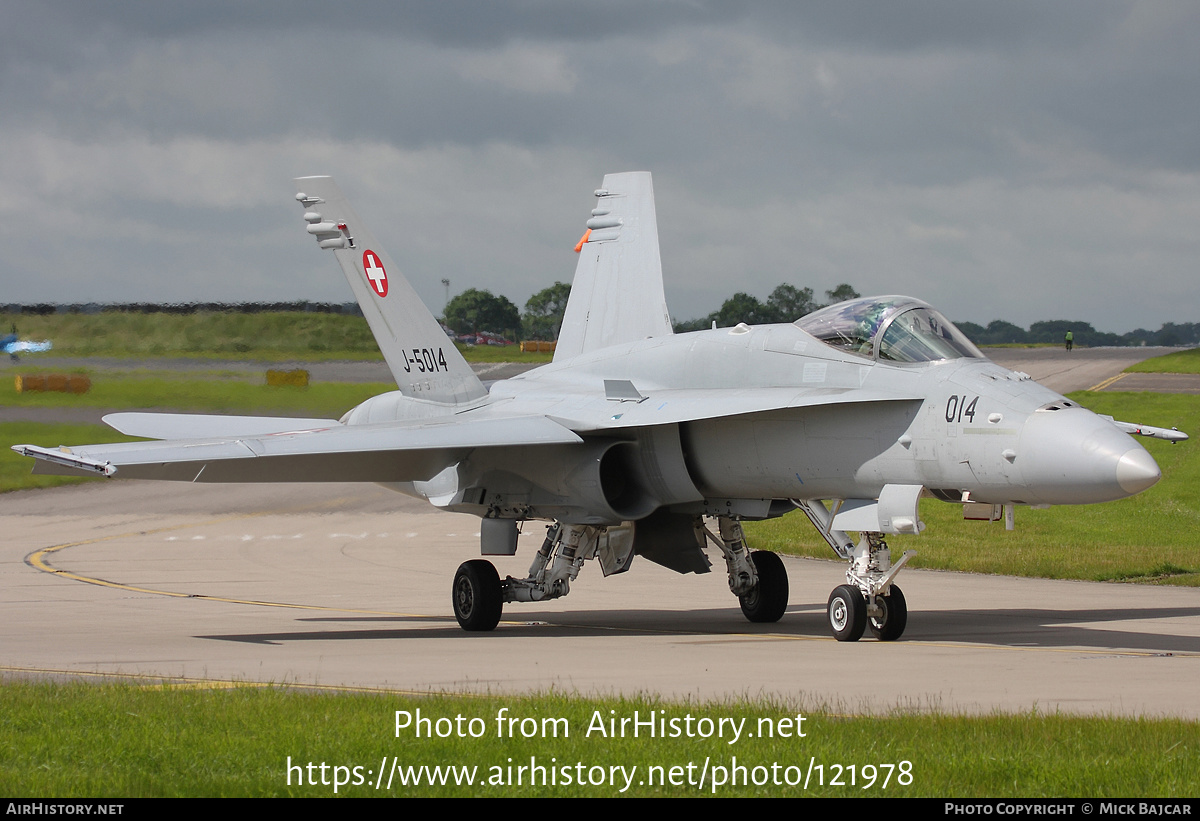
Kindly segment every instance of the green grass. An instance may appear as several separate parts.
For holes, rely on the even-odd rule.
[[[912,548],[919,552],[909,566],[1009,575],[1094,580],[1132,580],[1200,587],[1200,551],[1195,534],[1200,530],[1200,453],[1195,440],[1177,444],[1139,438],[1163,470],[1163,478],[1155,487],[1128,499],[1099,505],[1055,507],[1044,511],[1017,507],[1015,532],[1005,531],[1002,524],[962,520],[962,506],[924,498],[920,513],[928,528],[920,537],[895,537],[889,541],[895,555]],[[1094,411],[1123,420],[1179,428],[1194,435],[1200,434],[1200,397],[1174,394],[1094,393],[1080,392],[1070,396]],[[791,514],[780,519],[746,525],[752,548],[823,558],[834,558],[830,549],[801,514]]]
[[[0,405],[29,408],[153,409],[162,411],[268,415],[286,413],[334,419],[370,397],[395,388],[386,383],[317,383],[305,388],[274,388],[240,377],[217,376],[197,377],[150,376],[134,373],[94,372],[93,388],[83,395],[48,392],[17,393],[12,381],[0,380]],[[136,441],[100,424],[68,424],[33,422],[6,422],[0,426],[0,492],[94,481],[85,478],[31,475],[33,461],[10,450],[11,444],[33,444],[51,447],[92,443]]]
[[[720,786],[716,795],[1008,797],[1166,797],[1200,795],[1200,724],[1172,719],[1082,718],[1032,713],[970,717],[897,712],[883,716],[845,716],[830,708],[759,699],[722,702],[672,702],[650,698],[587,698],[548,694],[502,697],[319,694],[276,688],[192,689],[13,681],[0,688],[0,793],[36,798],[176,796],[332,796],[334,785],[299,785],[296,769],[289,787],[287,765],[327,764],[326,779],[332,782],[334,766],[361,767],[364,784],[338,787],[339,796],[616,796],[612,786],[409,786],[377,791],[367,772],[396,757],[402,765],[476,766],[479,779],[511,773],[534,757],[546,767],[637,767],[629,795],[689,796],[714,794],[711,773],[702,789],[694,785],[639,785],[652,767],[679,767],[684,780],[690,763],[696,780],[704,762],[729,769],[734,759],[754,778],[753,767],[780,764],[779,775],[802,779],[812,761],[823,766],[824,786],[814,772],[807,792],[799,786]],[[729,738],[605,738],[585,735],[594,715],[632,717],[634,711],[668,718],[744,718],[754,736],[729,744]],[[396,710],[431,718],[478,718],[479,738],[416,738],[411,729],[396,730]],[[498,738],[495,718],[502,707],[510,717],[565,718],[568,737]],[[793,719],[803,713],[805,737],[758,737],[759,720]],[[895,769],[886,788],[880,770],[872,787],[864,789],[862,766],[911,763],[911,783],[901,784]],[[843,786],[831,785],[840,764]]]
[[[364,318],[333,314],[294,312],[239,313],[231,312],[199,312],[188,315],[113,312],[100,314],[0,315],[0,327],[7,328],[15,322],[23,338],[53,340],[53,355],[135,357],[189,355],[222,358],[271,359],[279,357],[320,358],[378,358],[378,350]]]
[[[12,407],[42,407],[151,408],[193,412],[270,414],[291,411],[326,417],[337,417],[368,398],[396,388],[390,383],[314,383],[306,388],[284,387],[269,387],[260,381],[237,376],[199,377],[158,376],[100,371],[90,373],[94,384],[88,393],[80,395],[50,392],[17,392],[13,381],[0,379],[0,404]]]
[[[456,343],[457,347],[468,362],[477,363],[488,363],[511,362],[544,364],[551,362],[554,354],[550,352],[538,353],[521,353],[518,345],[500,347],[496,346],[468,346]]]
[[[1194,348],[1174,352],[1139,362],[1125,369],[1125,373],[1169,373],[1192,374],[1200,373],[1200,348]]]
[[[264,361],[381,360],[381,356],[364,318],[334,314],[295,312],[238,313],[209,311],[186,315],[151,313],[54,314],[45,316],[0,314],[0,328],[7,330],[15,322],[23,339],[49,339],[55,344],[50,356],[139,358],[154,357],[188,357]],[[456,345],[469,362],[513,361],[549,362],[552,354],[522,354],[517,346],[498,347]],[[36,367],[38,354],[30,354],[22,360]]]

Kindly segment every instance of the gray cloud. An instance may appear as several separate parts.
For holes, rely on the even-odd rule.
[[[1200,215],[1199,62],[1194,59],[1200,10],[1189,4],[1127,2],[967,5],[956,3],[350,3],[115,3],[13,5],[0,38],[0,178],[6,237],[0,260],[3,301],[90,299],[349,299],[345,284],[299,232],[288,188],[290,176],[335,172],[431,305],[440,307],[443,276],[459,287],[488,287],[522,303],[532,292],[570,276],[591,190],[604,172],[646,167],[655,173],[668,296],[680,318],[704,314],[736,289],[764,295],[784,279],[820,291],[847,280],[865,291],[915,293],[962,319],[1029,322],[1054,316],[1088,319],[1111,331],[1197,319],[1195,218]]]

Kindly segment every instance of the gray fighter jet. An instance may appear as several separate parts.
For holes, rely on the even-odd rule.
[[[550,523],[526,577],[500,579],[492,563],[477,558],[461,565],[452,584],[453,613],[466,630],[493,630],[506,602],[536,602],[566,596],[586,560],[595,559],[605,575],[627,571],[638,556],[685,574],[709,572],[708,544],[719,550],[745,617],[754,622],[778,621],[788,605],[788,578],[775,553],[748,550],[740,523],[802,511],[849,569],[828,600],[829,627],[838,640],[855,641],[868,628],[882,641],[902,636],[908,609],[896,579],[912,550],[893,562],[885,537],[922,532],[917,501],[925,495],[1011,519],[1013,506],[1099,503],[1136,494],[1161,478],[1155,461],[1127,432],[1182,440],[1184,434],[1102,418],[1020,374],[993,364],[937,310],[917,299],[890,295],[843,302],[787,324],[673,334],[664,295],[652,186],[648,172],[609,174],[596,194],[553,363],[490,386],[482,384],[330,177],[301,177],[296,196],[308,234],[338,259],[399,387],[359,405],[338,420],[123,413],[106,416],[107,423],[125,433],[161,441],[48,448],[20,444],[13,449],[38,459],[37,472],[210,482],[375,482],[448,510],[480,516],[483,555],[515,554],[522,524],[536,519]]]

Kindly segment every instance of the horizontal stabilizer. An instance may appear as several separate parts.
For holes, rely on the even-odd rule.
[[[232,416],[218,415],[123,412],[104,415],[103,421],[123,434],[154,439],[195,439],[199,438],[256,436],[321,428],[340,427],[340,422],[332,419]]]

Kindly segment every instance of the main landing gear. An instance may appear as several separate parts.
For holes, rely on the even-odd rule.
[[[695,527],[698,541],[710,541],[720,549],[726,562],[730,589],[739,599],[743,615],[752,623],[775,623],[783,616],[788,603],[789,587],[786,569],[777,555],[768,551],[748,551],[743,530],[739,521],[730,517],[718,517],[719,537],[715,535],[698,519]]]
[[[622,538],[626,532],[618,528],[611,529],[555,523],[547,528],[547,535],[530,568],[528,577],[521,579],[508,577],[501,581],[493,565],[487,560],[474,560],[463,563],[456,573],[452,589],[452,600],[456,618],[462,629],[470,631],[489,631],[497,627],[504,603],[516,601],[528,602],[548,600],[568,595],[572,581],[577,577],[585,559],[598,557],[606,575],[627,569],[632,558],[632,538]]]
[[[627,571],[633,557],[633,531],[624,527],[608,528],[554,523],[547,528],[547,536],[534,558],[526,578],[500,578],[491,562],[479,559],[462,563],[455,575],[451,591],[455,616],[462,629],[469,631],[491,631],[497,626],[505,603],[515,601],[532,602],[549,600],[567,595],[585,560],[596,557],[605,576]],[[748,551],[740,522],[729,517],[718,517],[719,536],[708,529],[698,516],[694,525],[695,537],[700,545],[711,540],[721,551],[727,566],[730,590],[738,597],[744,617],[754,623],[774,623],[782,617],[788,604],[789,587],[786,569],[777,555],[767,551]]]
[[[466,631],[492,631],[497,625],[501,616],[503,604],[501,585],[496,569],[489,561],[477,559],[463,563],[455,574],[452,590],[453,609],[459,625]]]

